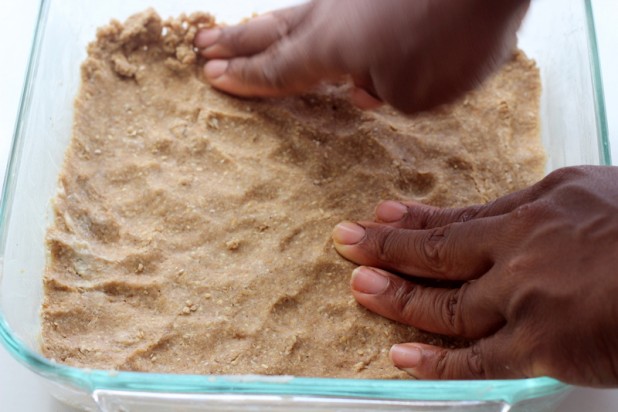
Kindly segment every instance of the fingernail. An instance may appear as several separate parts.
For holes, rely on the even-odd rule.
[[[355,244],[359,242],[364,238],[365,234],[365,229],[359,225],[351,222],[342,222],[336,225],[332,233],[332,237],[335,242],[339,244],[346,245],[351,245]]]
[[[351,287],[356,291],[367,294],[378,294],[384,291],[388,286],[389,282],[388,278],[369,268],[362,266],[355,269],[352,274]]]
[[[390,357],[395,366],[401,369],[412,369],[417,367],[421,362],[422,358],[422,354],[421,350],[417,346],[406,344],[398,344],[392,346],[390,352]]]
[[[380,220],[384,222],[395,222],[401,220],[405,215],[408,211],[408,208],[400,202],[392,201],[383,201],[385,202],[380,203],[376,209],[376,217]]]
[[[214,44],[218,39],[221,33],[221,29],[215,28],[213,29],[208,29],[199,31],[195,37],[194,42],[195,46],[199,48],[206,48]]]
[[[224,60],[212,60],[207,63],[206,64],[204,69],[206,77],[210,79],[215,79],[219,77],[224,74],[227,69],[228,65],[228,61]]]
[[[358,87],[354,87],[350,92],[350,100],[352,104],[363,110],[371,110],[379,107],[384,104],[382,101],[377,99],[365,90],[365,89]]]

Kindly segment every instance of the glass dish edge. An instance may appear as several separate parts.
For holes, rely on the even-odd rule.
[[[463,381],[397,381],[290,377],[187,375],[160,374],[79,369],[55,363],[30,350],[16,338],[0,312],[0,341],[16,359],[33,371],[47,378],[58,380],[66,384],[91,391],[97,389],[138,390],[151,392],[216,393],[229,392],[249,394],[311,395],[320,396],[373,397],[380,399],[435,400],[476,400],[516,402],[522,399],[546,396],[568,390],[569,386],[550,378],[539,378],[512,380]],[[33,78],[36,72],[41,40],[45,27],[49,0],[42,0],[38,12],[36,30],[31,49],[24,87],[19,106],[18,115],[0,201],[0,224],[5,221],[14,189],[14,174],[20,160],[24,113],[28,111]],[[590,49],[589,62],[591,67],[600,163],[606,165],[611,164],[602,82],[591,1],[585,0],[588,36]],[[0,245],[5,242],[6,230],[1,230],[0,235]]]
[[[609,139],[609,130],[606,111],[603,84],[600,61],[598,50],[598,44],[591,0],[585,0],[586,23],[589,47],[589,60],[591,67],[591,80],[593,89],[596,119],[596,124],[599,148],[600,165],[611,165],[612,163]]]

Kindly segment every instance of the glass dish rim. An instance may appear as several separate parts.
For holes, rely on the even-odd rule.
[[[439,401],[504,401],[512,404],[524,399],[547,396],[568,390],[570,386],[548,377],[510,380],[426,381],[410,380],[380,380],[244,375],[235,376],[215,375],[189,375],[82,369],[56,363],[31,350],[15,335],[0,311],[0,341],[14,358],[38,374],[86,390],[113,390],[161,393],[220,393],[274,395],[329,396],[358,398]],[[7,233],[3,223],[8,215],[15,188],[15,177],[19,162],[24,135],[24,116],[29,110],[33,79],[36,73],[40,47],[51,0],[40,0],[36,28],[30,52],[25,80],[0,199],[0,248],[5,245]],[[611,164],[607,122],[596,36],[591,0],[584,0],[588,40],[590,49],[589,60],[591,68],[600,163],[605,166]],[[0,254],[0,280],[2,276],[2,258]]]
[[[38,374],[78,388],[90,390],[107,390],[134,391],[156,393],[222,393],[260,395],[287,395],[356,398],[379,400],[465,401],[507,402],[512,405],[522,400],[553,395],[569,390],[570,386],[549,377],[507,380],[463,380],[459,381],[413,380],[380,380],[248,375],[208,375],[166,374],[77,368],[56,363],[28,349],[20,340],[10,333],[10,328],[0,313],[0,338],[14,357]]]

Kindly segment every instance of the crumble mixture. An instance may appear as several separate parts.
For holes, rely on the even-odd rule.
[[[387,353],[392,344],[411,341],[448,345],[466,344],[422,332],[377,316],[356,304],[349,291],[349,278],[354,265],[337,256],[330,239],[332,227],[341,220],[371,219],[374,206],[382,199],[414,199],[438,206],[458,206],[484,202],[535,183],[544,173],[544,156],[539,137],[539,75],[534,63],[519,52],[496,76],[458,102],[407,118],[388,108],[370,112],[359,111],[345,100],[341,87],[299,97],[274,100],[237,99],[214,90],[201,78],[202,63],[191,45],[198,27],[211,27],[215,20],[203,12],[164,21],[151,9],[129,18],[124,24],[114,21],[99,30],[82,67],[82,85],[75,102],[73,135],[59,178],[59,191],[54,203],[54,221],[47,238],[49,256],[44,279],[45,295],[42,311],[42,354],[68,365],[91,368],[202,374],[285,374],[303,376],[371,378],[400,378],[408,376],[391,365]]]

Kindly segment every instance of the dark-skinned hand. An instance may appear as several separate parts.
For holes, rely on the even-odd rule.
[[[431,332],[474,340],[470,347],[459,349],[448,349],[416,343],[394,345],[390,353],[393,363],[418,378],[454,379],[516,378],[550,376],[568,383],[591,386],[617,386],[618,379],[618,167],[588,167],[561,168],[533,186],[483,205],[454,209],[442,209],[411,202],[385,201],[376,208],[376,222],[340,223],[332,233],[336,248],[341,255],[361,266],[354,271],[351,283],[355,299],[365,307],[388,318]],[[462,282],[456,287],[427,287],[410,280],[406,275]]]
[[[427,109],[451,100],[476,86],[510,56],[516,41],[516,33],[530,0],[383,0],[317,0],[302,5],[265,14],[240,25],[204,30],[197,34],[195,44],[209,61],[205,66],[205,77],[215,87],[238,96],[282,96],[306,91],[322,81],[351,77],[356,85],[351,94],[352,103],[368,109],[383,101],[406,113]]]
[[[352,287],[355,298],[367,308],[389,318],[432,332],[471,339],[470,348],[448,349],[413,343],[401,343],[390,349],[393,363],[416,377],[434,379],[469,379],[550,376],[569,383],[593,386],[618,386],[618,178],[618,167],[580,167],[559,170],[532,187],[484,205],[457,209],[440,209],[413,202],[386,201],[377,206],[375,222],[341,223],[332,234],[339,253],[362,266],[353,272]],[[350,100],[364,109],[385,102],[406,113],[427,109],[453,99],[477,85],[509,56],[515,41],[515,34],[530,0],[318,0],[303,5],[266,14],[241,25],[201,31],[194,42],[208,62],[204,69],[205,77],[215,87],[238,96],[282,96],[306,91],[321,82],[349,76],[354,82]],[[446,288],[412,280],[421,277],[451,281]]]

